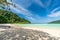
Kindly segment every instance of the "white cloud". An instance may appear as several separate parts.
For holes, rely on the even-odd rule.
[[[27,10],[23,7],[20,5],[13,3],[16,5],[16,9],[14,6],[10,5],[10,8],[21,14],[26,15],[24,16],[28,15],[26,16],[32,16],[31,12]],[[8,0],[8,2],[12,3],[12,2]]]
[[[35,0],[36,3],[40,5],[40,6],[44,8],[49,6],[51,2],[51,0],[47,0],[46,5],[40,0]]]
[[[60,9],[60,7],[56,8],[50,12],[52,13],[47,16],[49,17],[60,17],[60,11],[56,11]]]
[[[47,16],[51,17],[60,17],[60,11],[52,13],[51,14]]]
[[[41,18],[39,18],[40,16],[33,14],[29,11],[20,6],[20,5],[17,4],[15,5],[19,7],[17,8],[16,8],[10,5],[10,8],[14,10],[16,11],[14,12],[18,12],[20,14],[24,15],[27,19],[31,21],[34,21]],[[18,8],[19,8],[19,9],[18,10]]]
[[[14,10],[20,14],[22,14],[26,16],[26,15],[31,16],[33,15],[30,13],[30,12],[19,5],[19,7],[18,5],[19,9],[14,7],[11,5],[10,4],[10,8]],[[17,7],[17,4],[16,5]]]
[[[24,15],[27,19],[31,21],[32,20],[37,20],[32,16],[36,16],[33,14],[28,10],[21,6],[21,5],[13,3],[18,7],[16,8],[11,5],[10,6],[11,9],[15,10],[15,12],[19,12],[17,13]],[[11,1],[8,0],[8,2],[12,3],[11,2]]]
[[[19,4],[26,8],[27,8],[32,4],[33,0],[19,0]]]
[[[35,18],[30,16],[31,17],[25,16],[32,21],[33,20],[37,20]]]
[[[28,10],[17,4],[16,5],[23,14],[30,16],[32,16],[32,13]]]
[[[51,14],[47,15],[48,19],[47,17],[48,21],[49,22],[57,20],[60,20],[60,7],[58,7],[56,8],[50,12]]]
[[[53,13],[58,10],[60,9],[60,7],[59,7],[55,8],[55,9],[50,12]]]
[[[33,2],[33,0],[20,0],[16,1],[18,0],[13,0],[13,2],[18,4],[24,7],[24,8],[28,8]],[[7,1],[10,2],[9,0]]]
[[[35,0],[34,2],[36,2],[38,4],[42,7],[44,7],[43,3],[39,0]]]

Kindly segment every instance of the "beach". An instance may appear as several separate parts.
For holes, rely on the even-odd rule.
[[[53,36],[58,37],[60,37],[60,29],[52,28],[45,28],[39,27],[41,28],[29,27],[21,27],[25,29],[29,29],[36,30],[46,32]]]
[[[0,33],[0,40],[60,40],[60,29],[52,28],[40,27],[39,28],[35,27],[30,27],[26,26],[26,27],[19,25],[14,24],[10,24],[9,27],[11,25],[11,27],[7,28],[6,29],[5,27],[1,29],[4,29],[5,28],[5,30],[1,30]]]
[[[55,28],[51,27],[50,28],[48,27],[41,27],[43,26],[37,27],[30,26],[26,26],[22,25],[24,26],[18,25],[20,26],[16,25],[15,26],[16,28],[20,28],[20,27],[26,29],[30,29],[34,30],[43,31],[48,33],[52,35],[53,36],[60,37],[60,28],[59,28],[53,27]],[[18,26],[18,27],[17,27],[17,26]]]

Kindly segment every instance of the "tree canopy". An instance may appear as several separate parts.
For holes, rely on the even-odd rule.
[[[31,23],[29,21],[25,19],[20,17],[14,13],[10,11],[2,10],[0,10],[0,23],[17,23],[26,24]]]
[[[6,8],[7,10],[11,8],[8,7],[11,5],[15,7],[17,6],[14,4],[13,4],[12,0],[10,0],[9,1],[11,1],[11,3],[9,2],[8,1],[8,0],[4,0],[0,0],[0,6],[3,10],[4,9]],[[5,7],[6,5],[7,7],[8,8]]]
[[[7,23],[8,20],[4,17],[5,16],[0,15],[0,23]]]
[[[20,17],[14,13],[10,11],[8,11],[9,9],[9,5],[11,5],[15,7],[16,7],[15,4],[11,3],[10,3],[6,0],[0,0],[0,23],[21,23],[25,24],[26,23],[31,23],[29,21],[25,19]],[[3,10],[5,9],[5,6],[7,6],[7,10]],[[12,3],[12,0],[8,0],[11,1]]]
[[[53,21],[48,24],[60,24],[60,20],[55,20],[57,21]]]

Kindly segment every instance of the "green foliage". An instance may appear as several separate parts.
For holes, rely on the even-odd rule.
[[[25,24],[30,23],[30,22],[23,18],[21,18],[17,15],[9,11],[1,10],[0,11],[0,23],[17,23]],[[2,22],[2,21],[3,21],[4,22]]]
[[[10,7],[9,7],[11,5],[11,6],[14,6],[16,8],[16,5],[12,3],[13,0],[8,0],[11,1],[11,3],[6,0],[0,0],[0,8],[4,10],[10,10]],[[6,6],[6,7],[5,6]],[[6,8],[6,9],[5,8]]]
[[[50,22],[49,24],[60,24],[60,20],[55,20],[57,21]]]
[[[12,3],[7,2],[7,0],[0,0],[0,23],[25,23],[23,24],[27,23],[31,23],[30,22],[23,18],[18,17],[17,15],[11,12],[10,11],[9,5],[10,6],[11,5],[15,7],[16,9],[16,5]],[[8,0],[12,2],[14,0]],[[6,10],[5,7],[5,6],[7,6]]]
[[[5,5],[11,5],[11,3],[10,3],[6,0],[0,0],[0,4]],[[11,1],[12,3],[12,0],[8,0]]]
[[[0,15],[0,23],[7,23],[8,20],[4,17],[5,16]]]

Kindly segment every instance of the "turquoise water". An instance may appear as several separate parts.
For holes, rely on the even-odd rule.
[[[53,28],[60,28],[60,24],[19,24],[19,26],[30,27],[38,27],[36,28],[42,27]]]

